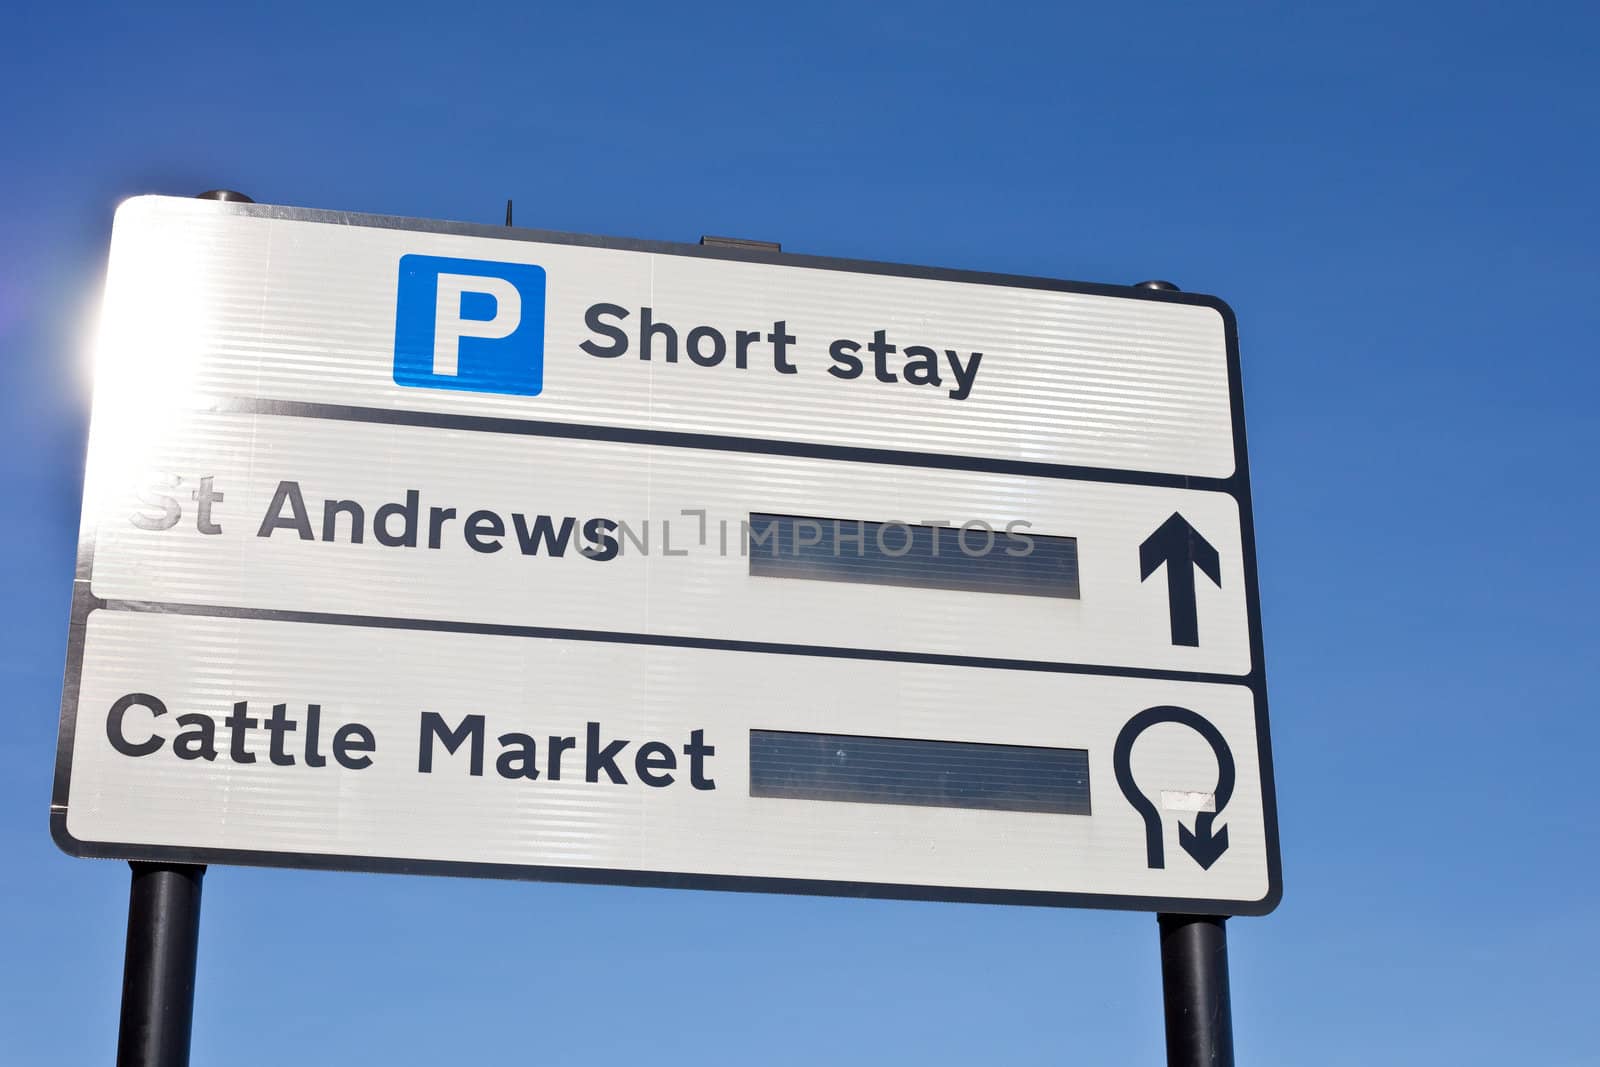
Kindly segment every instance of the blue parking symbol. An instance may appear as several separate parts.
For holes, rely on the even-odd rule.
[[[401,386],[529,396],[539,395],[543,387],[544,324],[546,272],[538,265],[417,255],[400,258],[397,294],[393,378]]]

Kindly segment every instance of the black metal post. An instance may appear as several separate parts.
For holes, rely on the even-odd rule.
[[[1233,1067],[1234,1062],[1225,921],[1221,916],[1158,915],[1160,933],[1164,1008],[1168,1067]]]
[[[1223,917],[1192,916],[1159,914],[1164,1010],[1168,1067],[1233,1067],[1234,1062],[1225,921]],[[1138,283],[1134,287],[1162,291],[1179,291],[1171,281],[1153,279]]]
[[[117,1060],[117,1067],[188,1067],[195,986],[203,866],[133,862]]]
[[[187,1067],[190,1055],[202,887],[205,866],[141,862],[130,862],[132,872],[116,1067]],[[252,203],[248,196],[231,190],[217,189],[198,194],[197,198]]]

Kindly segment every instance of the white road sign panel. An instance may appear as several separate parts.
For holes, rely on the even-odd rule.
[[[103,318],[52,829],[73,854],[1232,913],[1270,911],[1280,887],[1236,344],[1229,310],[1209,297],[720,249],[625,242],[206,201],[140,197],[118,211]]]

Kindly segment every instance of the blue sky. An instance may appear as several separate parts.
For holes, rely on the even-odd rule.
[[[107,1063],[114,1047],[128,873],[121,864],[68,859],[48,839],[47,816],[86,416],[83,325],[95,303],[114,204],[128,194],[233,187],[275,203],[492,223],[514,196],[520,224],[689,242],[705,232],[781,240],[789,250],[1116,283],[1157,276],[1228,299],[1240,318],[1286,880],[1277,912],[1228,924],[1240,1063],[1593,1063],[1596,849],[1597,649],[1597,265],[1595,9],[1588,5],[1129,5],[455,6],[32,7],[7,13],[0,48],[5,154],[0,213],[0,484],[7,599],[0,654],[8,711],[0,746],[0,1059],[13,1063]],[[196,1062],[474,1062],[507,1050],[548,1062],[1161,1063],[1159,977],[1154,916],[215,868],[207,882],[194,1045]]]

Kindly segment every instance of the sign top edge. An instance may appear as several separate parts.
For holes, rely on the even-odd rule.
[[[163,194],[139,194],[119,200],[115,213],[119,221],[124,211],[149,206],[263,219],[382,229],[628,251],[703,259],[796,267],[883,276],[986,285],[1210,308],[1219,314],[1229,338],[1236,336],[1236,317],[1230,305],[1220,297],[1201,292],[1155,289],[1039,276],[738,247],[607,236],[449,220],[439,220],[238,201],[207,200]]]

